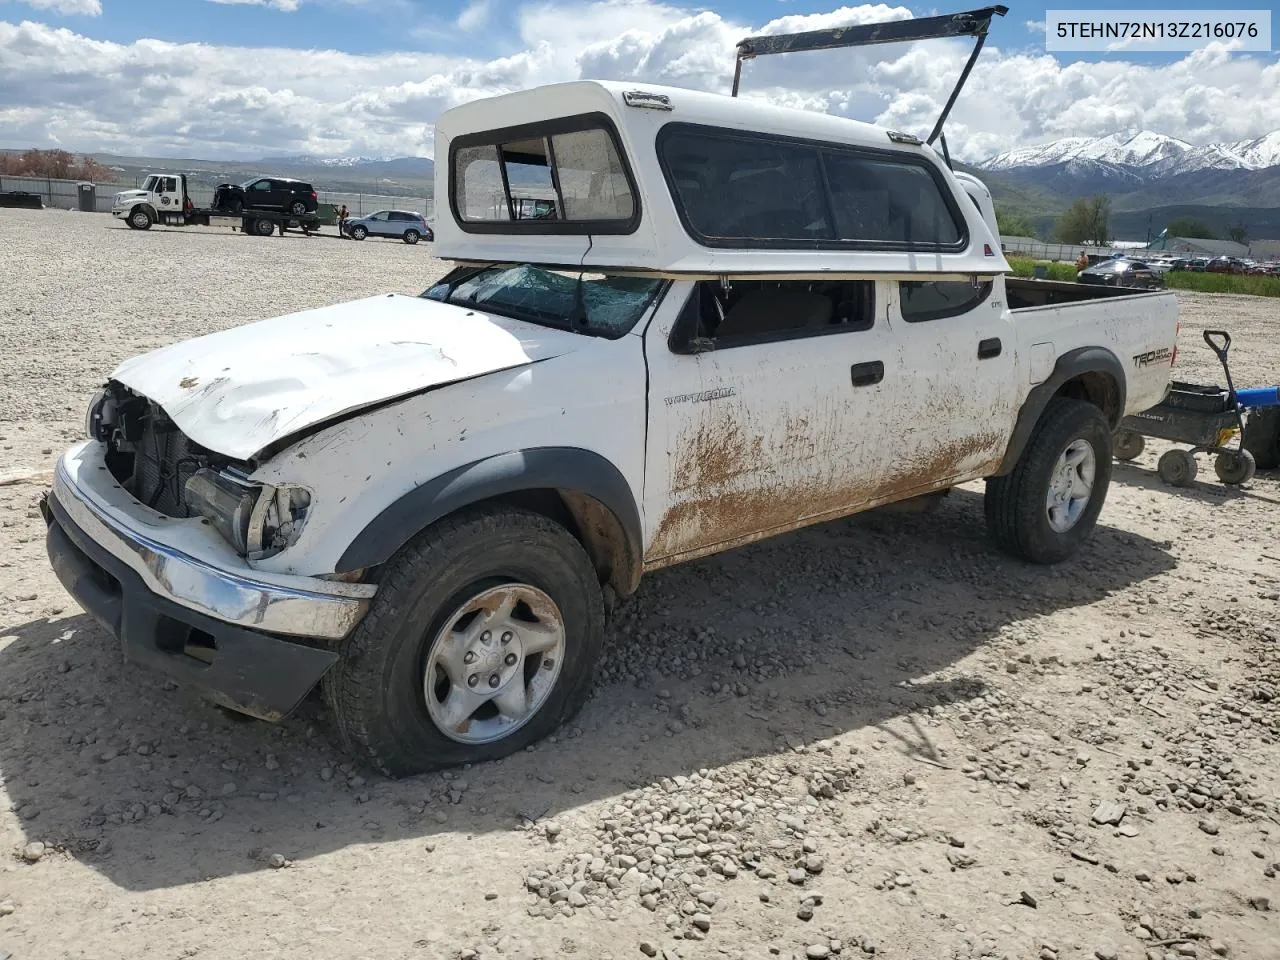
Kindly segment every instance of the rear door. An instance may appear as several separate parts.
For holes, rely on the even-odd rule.
[[[888,483],[904,492],[937,485],[937,481],[989,475],[1000,464],[1011,435],[1020,398],[1017,386],[1015,329],[1005,300],[1003,281],[914,281],[889,284],[893,301],[889,312],[903,390],[894,396],[900,428],[886,467]]]
[[[245,191],[245,206],[270,209],[277,205],[273,191],[273,182],[268,178],[262,178],[249,184]]]

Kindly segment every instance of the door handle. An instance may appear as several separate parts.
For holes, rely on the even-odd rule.
[[[884,376],[884,364],[880,361],[872,361],[852,365],[851,370],[851,381],[853,386],[860,386],[873,385],[882,381]]]
[[[1000,355],[1002,351],[1002,344],[1000,338],[990,338],[980,341],[978,347],[978,359],[987,359],[996,357]]]

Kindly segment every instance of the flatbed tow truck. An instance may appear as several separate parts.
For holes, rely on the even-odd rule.
[[[197,225],[238,227],[243,233],[269,237],[278,230],[282,235],[288,228],[297,227],[308,235],[320,228],[319,215],[314,213],[299,216],[282,211],[248,208],[233,212],[214,208],[198,208],[190,198],[186,174],[149,175],[140,189],[119,192],[113,199],[112,216],[125,221],[131,229],[148,230],[154,224],[177,226]]]

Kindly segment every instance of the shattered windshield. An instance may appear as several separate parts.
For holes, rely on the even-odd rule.
[[[633,328],[654,300],[664,280],[555,269],[520,264],[456,269],[422,295],[427,298],[462,306],[474,306],[485,311],[546,326],[572,330],[613,339],[623,336]]]

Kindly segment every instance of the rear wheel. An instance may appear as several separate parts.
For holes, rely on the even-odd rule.
[[[1250,413],[1246,422],[1243,439],[1243,447],[1252,454],[1258,468],[1268,470],[1280,467],[1280,408],[1255,409]]]
[[[1070,557],[1091,534],[1107,494],[1112,468],[1111,431],[1100,409],[1082,400],[1059,398],[1051,402],[1013,470],[1007,475],[987,480],[984,503],[988,531],[1003,550],[1034,563],[1053,564]]]
[[[488,508],[467,512],[440,522],[411,542],[390,562],[368,615],[340,648],[340,661],[325,680],[326,694],[345,744],[361,759],[390,776],[411,775],[444,765],[492,760],[520,750],[547,735],[585,703],[603,640],[604,616],[602,592],[591,563],[581,545],[565,528],[538,514],[516,508]]]
[[[304,216],[307,212],[305,203],[301,201],[295,200],[290,203],[289,208],[289,212],[292,216],[299,217]]]
[[[149,230],[153,222],[150,214],[144,207],[138,207],[131,212],[128,221],[129,226],[134,229],[141,230]]]
[[[1189,486],[1194,482],[1198,472],[1198,465],[1194,455],[1185,450],[1175,449],[1167,451],[1160,458],[1157,464],[1157,473],[1161,480],[1173,486],[1184,487]]]
[[[366,239],[368,232],[367,228],[361,225],[358,225],[350,229],[350,236],[356,240],[362,240]]]
[[[271,236],[275,230],[275,223],[270,219],[263,217],[259,217],[254,220],[253,228],[255,233],[260,236]]]
[[[406,244],[414,245],[418,243],[421,237],[420,233],[416,230],[411,229],[404,232],[403,239]]]
[[[1124,461],[1130,461],[1135,459],[1145,450],[1145,440],[1142,435],[1131,430],[1121,429],[1113,433],[1113,454],[1115,458]]]

